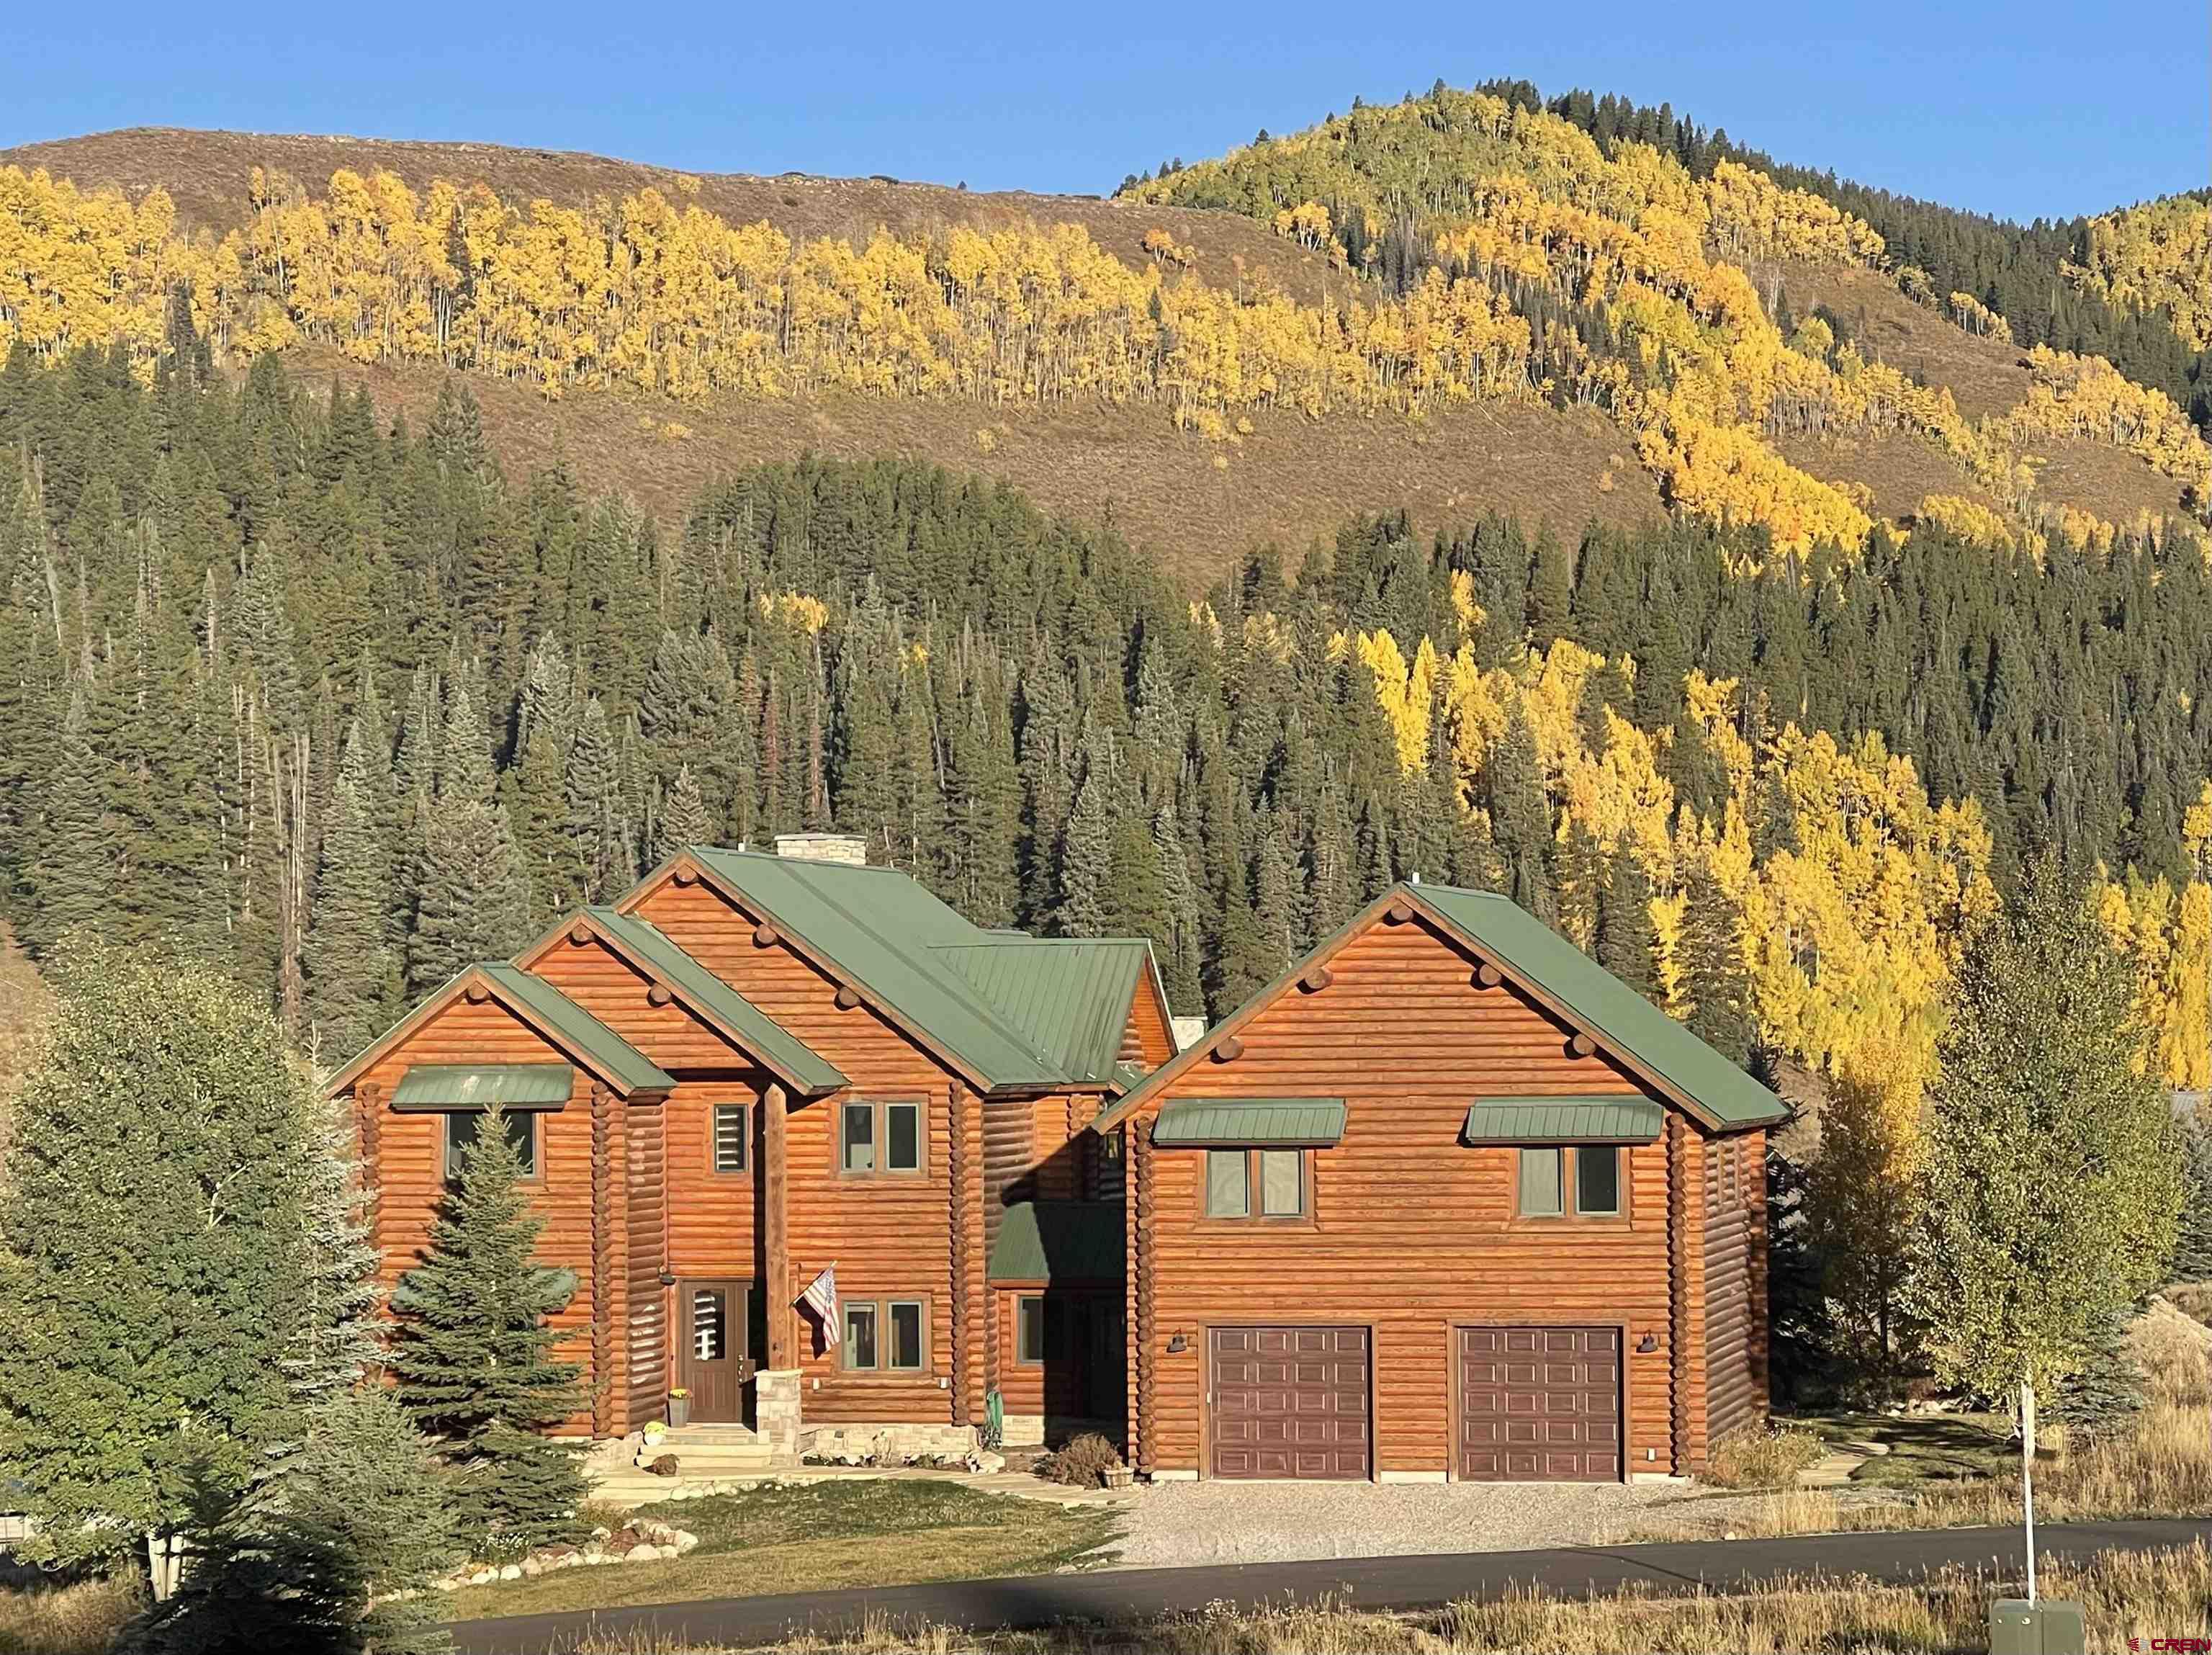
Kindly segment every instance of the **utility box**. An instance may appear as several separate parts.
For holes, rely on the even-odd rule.
[[[2039,1599],[2032,1604],[2027,1599],[1998,1599],[1992,1603],[1990,1619],[1990,1646],[1991,1655],[2086,1655],[2086,1624],[2082,1607],[2079,1603]]]

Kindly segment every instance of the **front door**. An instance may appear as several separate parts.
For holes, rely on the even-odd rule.
[[[754,1372],[749,1354],[751,1284],[744,1281],[723,1279],[684,1279],[678,1283],[678,1384],[690,1391],[691,1421],[702,1423],[743,1423],[744,1385]]]

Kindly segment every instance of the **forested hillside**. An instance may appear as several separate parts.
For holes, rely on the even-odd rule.
[[[2201,517],[2212,496],[2212,453],[2173,398],[2072,349],[2089,337],[2009,321],[1970,289],[1949,292],[1819,189],[1788,187],[1671,116],[1571,100],[1551,113],[1523,87],[1373,108],[1126,188],[1119,202],[994,197],[881,182],[704,179],[543,153],[192,134],[119,134],[24,151],[0,176],[1,329],[47,359],[120,342],[143,376],[174,326],[190,326],[226,374],[280,351],[423,410],[423,374],[457,368],[483,381],[490,438],[512,465],[575,448],[596,485],[628,487],[667,515],[684,508],[663,476],[799,456],[810,436],[855,458],[896,451],[1006,477],[1061,510],[1122,522],[1156,558],[1204,579],[1270,539],[1301,555],[1318,526],[1355,511],[1404,508],[1425,532],[1496,507],[1572,532],[1591,518],[1630,526],[1666,506],[1683,518],[1759,526],[1782,551],[1863,548],[1874,525],[1942,522],[1993,545],[2109,545],[2116,530]],[[1946,336],[1945,350],[1897,349],[1896,323],[1848,297],[1862,277]],[[2148,292],[2130,254],[2101,280]]]
[[[302,393],[270,356],[234,388],[187,336],[142,386],[123,348],[40,368],[20,345],[0,375],[0,444],[20,457],[0,494],[0,544],[10,548],[0,686],[0,837],[12,910],[34,948],[87,921],[132,938],[170,928],[264,988],[300,1035],[331,1060],[465,961],[511,950],[567,904],[615,892],[674,844],[829,824],[858,832],[981,922],[1154,937],[1178,1009],[1224,1011],[1391,879],[1413,873],[1507,889],[1726,1046],[1763,1049],[1893,1095],[1925,1074],[1949,961],[2021,856],[2039,847],[2112,873],[2105,905],[2118,941],[2147,960],[2146,1005],[2176,1080],[2203,1083],[2212,934],[2206,717],[2212,716],[2212,578],[2194,541],[2120,536],[2110,551],[1996,556],[1933,525],[1900,544],[1877,528],[1860,553],[1774,558],[1759,532],[1685,523],[1564,538],[1492,516],[1431,544],[1391,514],[1348,524],[1295,584],[1261,557],[1200,597],[1175,588],[1112,532],[1043,515],[1006,489],[913,463],[762,467],[707,491],[683,525],[648,521],[556,471],[503,478],[461,389],[421,428]]]

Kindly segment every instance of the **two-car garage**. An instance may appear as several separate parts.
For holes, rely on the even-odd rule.
[[[1622,1476],[1622,1350],[1618,1326],[1546,1327],[1462,1324],[1450,1329],[1453,1476],[1466,1481],[1615,1482]],[[1207,1331],[1208,1475],[1216,1478],[1365,1480],[1374,1475],[1373,1335],[1367,1326],[1215,1326]]]

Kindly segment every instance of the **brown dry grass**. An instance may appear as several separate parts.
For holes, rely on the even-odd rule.
[[[878,399],[846,392],[769,402],[721,397],[697,405],[626,393],[579,394],[550,404],[520,384],[469,376],[501,462],[517,476],[562,458],[588,487],[621,490],[664,521],[679,521],[703,485],[755,463],[789,461],[809,451],[835,458],[917,458],[1008,481],[1048,512],[1093,521],[1109,519],[1170,576],[1201,587],[1249,550],[1273,543],[1292,565],[1358,512],[1407,508],[1420,534],[1466,525],[1494,508],[1573,536],[1589,518],[1626,526],[1662,510],[1655,483],[1632,461],[1625,435],[1599,416],[1514,405],[1455,410],[1423,421],[1344,416],[1316,423],[1291,413],[1255,417],[1255,433],[1234,448],[1176,430],[1162,409],[1097,405],[990,410],[969,402]],[[404,410],[418,432],[434,404],[443,374],[434,368],[359,367],[328,352],[301,352],[299,371],[319,392],[332,380],[368,386],[380,411]],[[669,420],[688,426],[690,435],[672,441],[657,432]],[[976,433],[990,431],[988,453]]]
[[[1800,318],[1824,303],[1848,321],[1864,356],[1890,363],[1923,382],[1949,386],[1961,413],[1972,419],[2012,409],[2026,396],[2031,380],[2010,342],[1978,338],[1904,296],[1889,277],[1865,269],[1787,261],[1773,265],[1761,265],[1753,273],[1765,295],[1769,277],[1778,277]]]
[[[1759,1593],[1726,1594],[1699,1589],[1675,1595],[1643,1588],[1577,1600],[1518,1590],[1493,1603],[1462,1602],[1439,1612],[1399,1615],[1364,1613],[1332,1603],[1241,1610],[1228,1605],[1198,1614],[1123,1626],[991,1634],[880,1620],[848,1636],[798,1635],[772,1646],[787,1655],[893,1655],[893,1652],[988,1652],[990,1655],[1058,1655],[1101,1648],[1182,1655],[1451,1655],[1460,1652],[1516,1652],[1519,1655],[1628,1655],[1660,1649],[1682,1655],[1860,1655],[1861,1652],[1984,1650],[1990,1600],[2011,1585],[1978,1573],[1950,1570],[1906,1587],[1857,1579],[1790,1579]],[[2045,1596],[2082,1603],[2094,1652],[2128,1650],[2130,1640],[2202,1634],[2212,1600],[2212,1555],[2201,1544],[2167,1551],[2108,1554],[2079,1567],[2045,1564],[2039,1584]],[[599,1640],[580,1646],[582,1655],[710,1655],[710,1647],[681,1641]]]
[[[37,1585],[14,1589],[0,1585],[0,1655],[105,1655],[125,1622],[138,1610],[141,1600],[136,1581],[117,1578],[89,1580],[65,1585]]]
[[[2076,1446],[2043,1433],[2034,1479],[2038,1518],[2051,1522],[2212,1513],[2212,1331],[2159,1297],[2130,1327],[2129,1348],[2147,1374],[2148,1403],[2129,1433]],[[1660,1524],[1638,1523],[1621,1536],[1625,1540],[1698,1538],[1723,1534],[1773,1536],[2001,1524],[2018,1520],[2021,1487],[2015,1472],[1998,1476],[1837,1489],[1794,1489],[1757,1498],[1692,1501]]]

